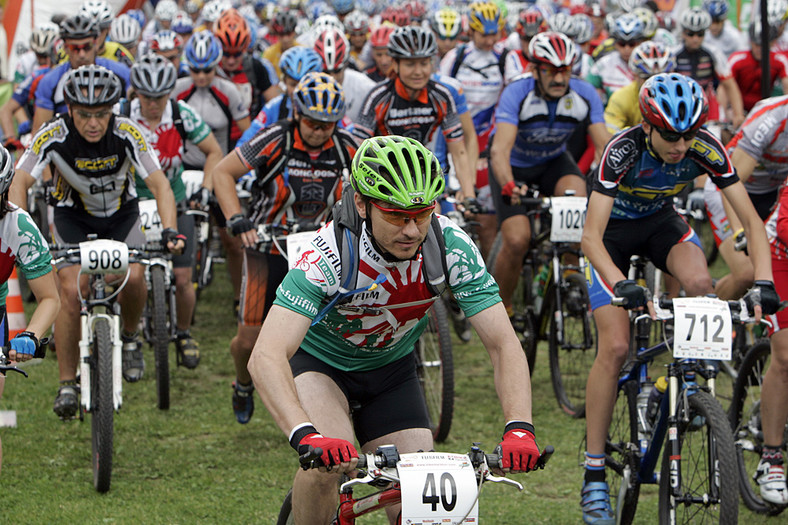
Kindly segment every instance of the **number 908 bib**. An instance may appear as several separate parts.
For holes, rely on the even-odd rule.
[[[402,454],[397,467],[401,486],[402,516],[401,523],[413,525],[441,523],[442,519],[467,517],[466,523],[478,523],[477,482],[474,469],[467,455],[435,452],[429,453]]]
[[[129,253],[128,246],[123,242],[105,239],[80,242],[80,260],[82,273],[94,274],[97,273],[125,273],[129,265]]]

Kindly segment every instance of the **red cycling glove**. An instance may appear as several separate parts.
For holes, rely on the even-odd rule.
[[[358,458],[358,453],[353,444],[343,439],[325,437],[321,434],[314,432],[301,437],[297,445],[297,450],[300,455],[307,453],[310,446],[314,448],[320,448],[322,451],[321,460],[325,466],[333,466],[345,462],[349,462],[351,458]]]
[[[531,424],[519,421],[510,423],[506,426],[502,441],[498,446],[501,457],[501,468],[508,468],[512,471],[528,472],[535,468],[540,455],[539,449],[535,439],[534,428]]]

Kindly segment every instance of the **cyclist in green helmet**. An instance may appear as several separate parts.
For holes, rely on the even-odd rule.
[[[334,220],[320,230],[285,277],[263,325],[248,365],[256,388],[273,417],[298,454],[319,446],[327,472],[299,470],[294,480],[292,501],[295,522],[326,523],[336,510],[338,474],[354,469],[358,453],[353,443],[357,438],[362,452],[369,452],[384,444],[395,444],[401,453],[433,449],[429,417],[416,372],[414,347],[427,323],[427,314],[443,284],[454,294],[489,353],[495,370],[494,380],[503,411],[503,470],[521,473],[533,469],[539,454],[532,424],[529,375],[524,355],[503,308],[495,281],[487,271],[479,251],[467,234],[445,217],[435,215],[436,200],[445,187],[441,168],[433,153],[417,140],[396,136],[367,138],[353,158],[351,182],[333,213]],[[390,507],[389,519],[393,521],[399,509]]]

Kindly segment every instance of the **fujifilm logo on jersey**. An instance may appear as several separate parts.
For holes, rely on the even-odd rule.
[[[617,142],[609,151],[607,157],[607,164],[615,170],[621,167],[622,164],[629,154],[635,150],[636,146],[634,140],[628,138]]]

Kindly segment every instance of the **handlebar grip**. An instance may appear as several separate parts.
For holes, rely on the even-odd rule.
[[[547,445],[542,451],[536,463],[534,470],[539,469],[544,469],[546,464],[555,451],[554,447],[551,445]],[[492,454],[485,454],[487,465],[492,468],[500,468],[501,456],[497,452]]]

